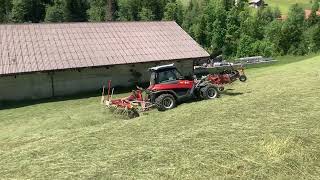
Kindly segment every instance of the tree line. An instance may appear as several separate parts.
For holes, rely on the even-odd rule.
[[[214,55],[222,54],[227,57],[239,57],[259,55],[266,56],[274,56],[290,54],[297,55],[303,55],[320,51],[320,18],[316,13],[319,9],[319,0],[313,0],[312,11],[310,17],[306,18],[304,9],[297,4],[291,6],[288,14],[285,19],[278,8],[264,7],[257,10],[249,7],[247,0],[190,0],[187,5],[183,4],[180,0],[0,0],[0,23],[18,23],[31,22],[35,23],[44,22],[77,22],[94,21],[96,22],[109,20],[120,21],[145,21],[174,20],[180,25],[199,43],[211,53]]]

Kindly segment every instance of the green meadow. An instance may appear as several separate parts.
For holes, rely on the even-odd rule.
[[[247,74],[250,80],[245,83],[238,82],[227,87],[225,93],[217,100],[180,104],[176,109],[166,112],[159,112],[154,110],[135,119],[125,120],[113,115],[99,104],[100,99],[99,95],[79,98],[54,100],[40,103],[33,103],[11,104],[0,110],[0,179],[320,179],[320,56],[311,56],[306,58],[294,59],[290,57],[281,58],[279,63],[272,66],[248,69]],[[127,94],[116,94],[121,97]]]

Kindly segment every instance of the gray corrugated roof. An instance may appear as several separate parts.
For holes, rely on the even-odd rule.
[[[210,55],[202,48],[180,27],[174,22],[107,22],[103,23],[73,23],[51,24],[38,24],[0,25],[0,75],[16,74],[21,73],[45,71],[69,69],[76,68],[101,66],[121,64],[126,64],[167,60],[174,60],[194,58],[206,58]]]

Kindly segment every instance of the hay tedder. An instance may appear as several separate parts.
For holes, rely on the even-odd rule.
[[[133,90],[130,96],[124,98],[114,99],[113,100],[113,95],[114,89],[111,90],[111,81],[109,81],[108,86],[108,93],[109,94],[105,95],[105,87],[103,87],[103,91],[102,96],[101,103],[107,107],[112,113],[122,115],[126,117],[131,118],[139,117],[141,112],[144,112],[149,110],[153,105],[145,98],[144,97],[143,92],[144,90],[139,88],[138,90]]]
[[[226,70],[220,73],[215,74],[211,74],[207,75],[207,79],[212,83],[217,85],[218,86],[220,91],[224,91],[224,86],[228,84],[232,84],[234,82],[238,80],[242,82],[246,82],[247,80],[247,76],[245,75],[244,68],[242,67],[238,69]]]
[[[151,72],[150,85],[147,89],[140,88],[139,86],[137,90],[132,91],[131,95],[127,97],[118,99],[113,99],[113,95],[114,89],[111,89],[111,82],[109,80],[107,96],[105,92],[105,86],[103,90],[101,102],[109,109],[116,114],[120,114],[130,118],[138,117],[140,113],[145,112],[154,107],[160,111],[164,111],[175,108],[177,104],[190,99],[197,99],[210,100],[218,98],[225,85],[226,84],[234,82],[238,78],[244,79],[244,70],[235,71],[229,74],[211,74],[198,79],[195,77],[183,77],[173,63],[169,65],[159,66],[148,69]]]

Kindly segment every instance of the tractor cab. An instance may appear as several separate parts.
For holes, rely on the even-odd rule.
[[[179,80],[183,80],[184,78],[182,75],[175,66],[174,64],[168,64],[170,65],[166,65],[154,67],[149,69],[150,73],[151,71],[150,85],[163,84],[171,84],[178,81]]]

